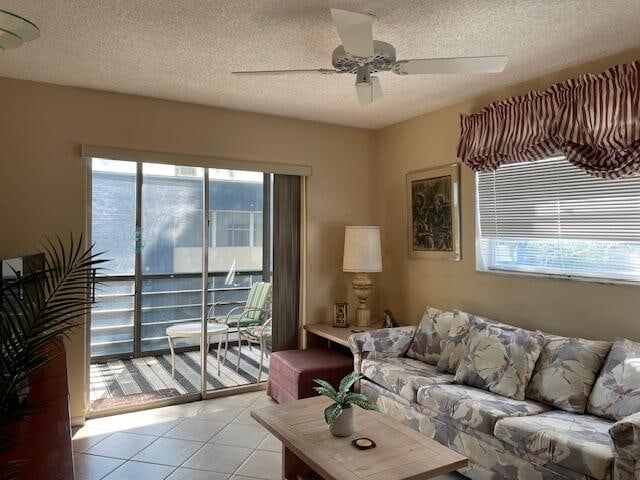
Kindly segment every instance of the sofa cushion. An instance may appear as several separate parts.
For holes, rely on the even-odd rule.
[[[534,415],[551,410],[548,406],[528,400],[522,401],[504,397],[485,391],[460,385],[433,385],[420,388],[417,395],[417,401],[423,411],[428,414],[448,416],[456,422],[465,426],[470,427],[487,434],[492,435],[496,422],[504,417]]]
[[[554,463],[581,474],[598,479],[606,478],[610,471],[614,453],[609,437],[608,431],[613,422],[589,415],[579,415],[561,411],[553,411],[538,415],[519,418],[505,418],[497,422],[494,433],[497,438],[525,453],[529,457],[542,463]]]
[[[508,330],[518,328],[513,326],[499,322],[483,317],[471,314],[458,310],[454,310],[454,314],[449,331],[449,335],[446,340],[439,360],[437,366],[440,371],[455,374],[459,363],[464,353],[469,331],[473,327],[480,329],[485,328],[489,325],[498,326]]]
[[[526,391],[527,398],[549,404],[568,412],[575,413],[584,413],[589,396],[597,375],[601,368],[611,347],[611,342],[593,341],[580,338],[570,338],[552,335],[545,335],[545,343]]]
[[[626,339],[617,338],[612,347],[591,393],[587,407],[587,412],[594,415],[614,420],[621,420],[625,417],[640,412],[640,344]]]
[[[453,319],[453,312],[443,311],[431,307],[427,307],[420,322],[406,356],[434,365],[437,364],[441,353],[448,338],[450,326]]]
[[[460,362],[454,378],[455,382],[487,390],[494,393],[519,400],[524,400],[526,387],[533,373],[535,366],[544,344],[544,335],[540,332],[534,332],[517,328],[507,329],[497,326],[489,325],[487,326],[473,326],[470,331],[463,358]]]
[[[454,313],[449,330],[449,334],[444,344],[437,367],[441,371],[454,374],[464,353],[465,345],[469,331],[472,326],[477,326],[480,328],[489,324],[494,324],[507,326],[482,317],[457,310],[454,310]]]
[[[416,394],[419,388],[426,385],[452,383],[454,376],[437,371],[435,367],[418,360],[401,357],[397,358],[375,359],[366,359],[362,361],[361,372],[366,378],[412,402],[416,402]]]

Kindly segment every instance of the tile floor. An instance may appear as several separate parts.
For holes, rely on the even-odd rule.
[[[74,432],[73,443],[76,480],[277,480],[281,479],[281,443],[249,416],[252,409],[275,404],[262,391],[203,401],[90,420],[81,428]],[[441,480],[460,478],[456,476],[443,476]]]

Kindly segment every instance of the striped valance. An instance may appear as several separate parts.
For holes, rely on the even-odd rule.
[[[492,103],[475,114],[461,116],[461,136],[458,143],[458,157],[474,171],[491,171],[504,164],[534,160],[562,152],[570,162],[592,175],[607,178],[616,178],[640,171],[640,60],[629,64],[615,66],[598,75],[586,75],[557,84],[547,89]]]

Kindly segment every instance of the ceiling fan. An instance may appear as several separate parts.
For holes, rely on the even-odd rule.
[[[277,75],[313,73],[326,75],[333,74],[356,74],[355,84],[358,100],[361,105],[368,105],[378,100],[383,96],[379,80],[375,73],[389,71],[399,75],[471,73],[497,73],[503,71],[508,60],[508,56],[490,56],[396,60],[395,48],[391,44],[373,39],[372,26],[375,19],[373,15],[332,8],[331,13],[342,44],[334,49],[332,56],[333,69],[307,69],[252,71],[233,71],[237,75]]]

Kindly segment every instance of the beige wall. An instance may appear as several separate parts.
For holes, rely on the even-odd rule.
[[[370,202],[373,178],[370,163],[373,159],[374,134],[370,131],[124,95],[0,78],[0,258],[29,253],[46,236],[82,231],[85,217],[85,163],[80,156],[80,145],[84,144],[223,157],[258,161],[312,165],[313,174],[308,181],[308,276],[307,313],[310,321],[325,321],[331,313],[332,303],[348,295],[348,281],[340,271],[344,224],[370,223],[373,219],[373,208]],[[83,331],[74,334],[69,357],[70,361],[72,416],[83,415],[84,350]]]
[[[459,133],[459,114],[477,111],[489,102],[549,86],[553,83],[587,72],[597,73],[615,64],[640,58],[640,49],[618,56],[567,70],[471,100],[394,125],[376,132],[376,209],[383,234],[384,272],[379,280],[381,287],[379,301],[382,308],[390,308],[403,323],[417,323],[426,304],[446,309],[459,308],[524,327],[541,329],[552,333],[608,339],[620,334],[640,341],[640,287],[612,285],[563,280],[475,272],[475,175],[467,166],[461,165],[461,225],[462,261],[455,262],[409,259],[407,253],[405,190],[405,176],[407,172],[456,162],[456,144]]]
[[[374,275],[375,286],[371,304],[375,313],[379,307],[390,308],[403,323],[416,323],[427,303],[442,308],[461,308],[515,324],[557,333],[602,338],[623,335],[640,340],[640,289],[633,287],[475,272],[475,238],[474,173],[461,166],[462,262],[408,260],[406,249],[405,174],[409,171],[455,162],[455,146],[459,131],[459,113],[476,111],[490,101],[523,93],[586,72],[598,72],[611,65],[640,57],[638,50],[562,72],[476,98],[375,132],[370,131],[138,97],[0,78],[0,259],[30,252],[47,235],[84,230],[86,166],[80,156],[80,144],[87,144],[273,162],[312,165],[314,174],[308,179],[307,282],[307,317],[309,322],[330,322],[332,302],[347,299],[354,308],[356,304],[349,287],[349,278],[340,271],[344,224],[380,223],[383,234],[384,273]],[[84,332],[75,333],[70,350],[72,416],[80,416],[84,410]]]

